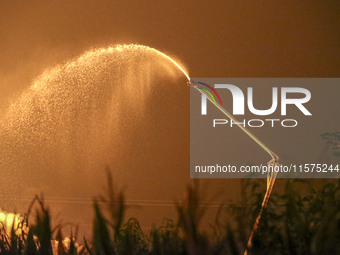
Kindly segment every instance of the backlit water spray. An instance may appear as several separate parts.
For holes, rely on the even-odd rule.
[[[71,209],[62,210],[65,204],[81,205],[85,201],[91,203],[91,198],[100,193],[105,179],[105,166],[112,168],[115,179],[130,184],[128,191],[137,194],[148,185],[148,175],[155,175],[161,168],[170,173],[172,169],[184,168],[184,158],[188,158],[188,150],[185,142],[188,136],[188,99],[187,86],[178,85],[185,83],[183,78],[184,69],[174,60],[165,54],[152,48],[139,45],[118,45],[112,47],[90,50],[81,56],[46,71],[33,82],[31,86],[15,99],[0,118],[0,192],[1,208],[9,210],[25,211],[20,206],[28,203],[37,194],[44,193],[46,200],[58,204],[60,211],[71,211],[75,216],[77,210]],[[176,126],[169,126],[169,120],[176,120]],[[163,144],[167,144],[166,151]]]
[[[92,50],[87,52],[80,57],[48,70],[35,80],[28,90],[12,103],[0,121],[0,148],[1,192],[3,201],[9,201],[17,193],[31,197],[42,190],[49,195],[58,193],[59,197],[64,197],[76,190],[92,189],[90,183],[100,182],[104,177],[99,174],[104,165],[113,162],[118,169],[124,165],[119,165],[126,152],[132,154],[143,149],[139,143],[148,144],[151,139],[157,139],[144,134],[145,138],[141,139],[141,133],[147,122],[149,109],[159,109],[159,91],[155,84],[170,93],[181,94],[181,88],[166,89],[166,81],[177,78],[181,72],[193,87],[206,96],[224,115],[238,123],[222,106],[218,104],[207,94],[198,88],[181,65],[169,56],[155,49],[139,45],[119,45],[112,47]],[[239,125],[242,130],[273,158],[268,164],[278,164],[278,157],[247,129]],[[261,208],[266,206],[274,185],[276,175],[268,176],[267,189]],[[177,115],[176,106],[181,109],[177,96],[169,103]],[[150,159],[146,158],[140,163],[137,158],[135,165],[143,164],[147,169]],[[249,247],[261,214],[259,214],[247,247]],[[72,182],[81,175],[82,182]],[[167,129],[170,138],[173,129]],[[139,146],[135,151],[130,149]],[[154,133],[160,133],[157,128]]]

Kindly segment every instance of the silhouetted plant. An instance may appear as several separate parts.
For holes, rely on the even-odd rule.
[[[242,184],[242,200],[236,203],[222,205],[216,218],[213,234],[208,234],[202,231],[200,226],[205,210],[197,184],[190,185],[187,189],[184,201],[176,205],[178,217],[178,221],[166,220],[165,225],[160,227],[154,227],[149,233],[145,234],[136,218],[124,219],[125,206],[123,193],[114,191],[111,175],[108,171],[108,194],[94,201],[93,241],[89,242],[84,238],[84,244],[83,249],[76,244],[72,232],[69,241],[69,245],[65,245],[62,230],[65,225],[59,224],[56,228],[51,227],[49,211],[42,198],[36,197],[32,202],[26,215],[13,225],[8,233],[4,224],[0,224],[0,254],[21,255],[45,255],[52,254],[52,240],[54,235],[55,253],[59,255],[89,254],[98,255],[164,255],[169,254],[194,255],[198,254],[229,255],[238,255],[244,252],[252,226],[259,211],[264,193],[265,185],[265,180],[244,180]],[[298,180],[288,180],[285,184],[284,192],[273,194],[256,231],[249,254],[255,255],[260,254],[340,254],[340,181],[336,180],[329,181],[322,188],[317,190],[311,189],[307,196],[302,196],[298,189],[309,182]],[[33,204],[37,204],[35,218],[28,226]]]
[[[332,146],[333,154],[335,156],[340,156],[340,130],[338,130],[334,132],[326,132],[322,134],[321,133],[321,138],[326,141],[326,142]]]

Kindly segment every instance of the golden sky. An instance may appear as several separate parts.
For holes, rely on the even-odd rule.
[[[191,77],[340,77],[340,3],[332,0],[316,1],[303,0],[297,1],[234,1],[230,0],[204,1],[151,1],[139,0],[113,1],[103,0],[99,1],[89,0],[75,1],[63,0],[57,1],[33,0],[31,1],[0,1],[0,109],[5,109],[11,100],[29,86],[33,79],[39,75],[46,69],[75,57],[92,48],[101,47],[119,43],[137,43],[151,46],[177,57],[185,64]],[[159,178],[173,178],[166,185],[169,189],[178,188],[181,193],[189,173],[178,173],[181,180],[176,183],[176,176],[165,177],[160,174]],[[146,191],[146,196],[159,195],[154,192],[162,188],[164,184],[155,184],[149,180],[150,190]],[[235,183],[235,181],[219,181],[221,187]],[[177,192],[167,192],[166,199],[173,199]],[[182,159],[176,167],[185,166],[189,163]],[[183,151],[189,147],[187,142],[178,151]],[[237,192],[235,190],[230,193],[233,197]]]

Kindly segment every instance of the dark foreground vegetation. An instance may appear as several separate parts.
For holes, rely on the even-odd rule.
[[[125,208],[123,193],[115,193],[110,175],[108,181],[108,191],[106,196],[96,199],[93,206],[95,214],[93,225],[93,237],[89,240],[85,238],[78,238],[69,232],[69,244],[65,245],[62,224],[52,228],[50,221],[50,214],[42,198],[37,197],[26,215],[19,224],[13,224],[12,230],[6,232],[4,225],[0,230],[0,254],[26,255],[43,254],[94,254],[98,255],[115,254],[119,255],[148,254],[152,255],[171,254],[188,254],[192,255],[207,254],[243,254],[246,249],[248,238],[256,217],[259,212],[265,186],[263,180],[245,180],[243,186],[243,200],[235,205],[221,206],[215,221],[210,230],[201,231],[200,224],[206,208],[200,201],[200,194],[196,184],[188,187],[185,201],[176,205],[178,217],[175,221],[167,220],[165,226],[158,227],[147,233],[143,232],[136,218],[124,219]],[[262,217],[251,247],[247,254],[340,254],[340,184],[338,180],[330,181],[321,188],[317,190],[310,189],[308,196],[301,196],[297,189],[309,184],[291,180],[286,182],[284,191],[272,195],[270,202]],[[35,212],[31,212],[32,208],[37,208]]]

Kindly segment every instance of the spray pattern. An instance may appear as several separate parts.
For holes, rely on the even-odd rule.
[[[196,82],[189,79],[188,81],[188,85],[194,88],[203,95],[207,97],[207,99],[225,115],[228,119],[232,121],[248,136],[261,147],[264,151],[270,155],[271,159],[268,163],[268,165],[272,165],[274,167],[279,167],[279,157],[271,150],[258,138],[251,132],[248,129],[241,125],[239,121],[231,114],[225,109],[223,108],[221,100],[218,94],[214,88],[210,85],[200,82]],[[248,255],[248,250],[251,248],[253,236],[257,228],[264,209],[267,206],[269,199],[274,187],[275,181],[277,177],[277,172],[273,171],[273,172],[268,171],[267,178],[267,183],[266,192],[263,199],[260,212],[256,219],[255,223],[248,241],[247,248],[244,253],[244,255]],[[219,100],[220,104],[217,103],[213,95],[210,91],[205,88],[202,88],[201,85],[202,85],[212,90]]]
[[[79,65],[81,66],[85,66],[87,62],[92,59],[92,57],[102,54],[111,54],[126,51],[135,51],[148,52],[156,55],[170,62],[180,70],[184,74],[188,81],[188,85],[193,87],[200,93],[208,98],[209,101],[223,113],[226,117],[235,122],[240,129],[255,142],[266,152],[270,155],[271,159],[268,163],[270,165],[279,166],[278,160],[278,156],[271,150],[259,139],[246,128],[239,124],[239,123],[228,111],[223,108],[221,99],[215,89],[211,86],[205,83],[192,81],[183,67],[171,57],[153,48],[145,46],[133,44],[128,45],[117,45],[113,47],[105,48],[89,51],[80,57],[75,61],[69,62],[64,68],[66,73],[70,72]],[[248,254],[248,251],[251,246],[253,235],[256,230],[263,211],[267,204],[273,189],[277,174],[274,170],[273,173],[268,173],[267,180],[267,189],[262,204],[260,213],[257,217],[248,242],[248,247],[244,254]],[[48,89],[44,86],[54,77],[57,76],[60,68],[56,68],[46,72],[35,81],[31,87],[31,91],[42,91],[45,93],[50,93]],[[25,106],[27,103],[27,97],[31,94],[26,93],[18,106],[13,109],[26,109]],[[0,220],[6,218],[7,224],[9,219],[0,211]],[[218,98],[218,103],[213,95],[213,94]],[[11,220],[14,221],[15,217],[13,216]],[[11,116],[9,111],[7,115]]]

